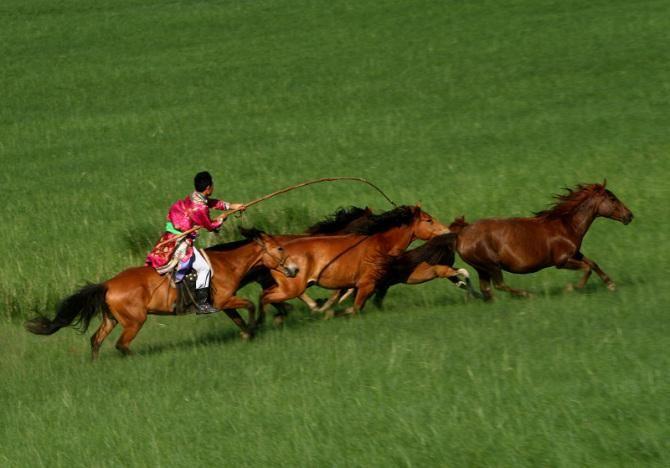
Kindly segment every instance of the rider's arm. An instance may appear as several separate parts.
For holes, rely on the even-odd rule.
[[[216,199],[210,198],[207,203],[209,208],[215,209],[223,211],[230,210],[231,208],[231,204],[225,201]]]
[[[230,203],[222,200],[210,199],[208,201],[208,207],[211,208],[223,211],[230,210],[243,210],[246,208],[244,204],[236,203]]]
[[[192,212],[191,217],[192,222],[208,230],[209,231],[213,231],[222,226],[223,220],[211,220],[209,214],[209,210],[203,206],[203,208]]]

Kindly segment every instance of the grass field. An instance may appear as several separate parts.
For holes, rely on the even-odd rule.
[[[670,197],[670,63],[668,59],[670,4],[666,1],[334,1],[86,1],[6,0],[0,4],[0,182],[3,268],[0,272],[0,466],[670,466],[670,408],[668,204]],[[226,317],[151,317],[133,344],[137,356],[123,360],[113,348],[118,329],[104,345],[99,362],[90,363],[88,338],[68,328],[47,339],[27,334],[21,324],[36,313],[52,311],[57,301],[87,281],[101,282],[128,266],[139,264],[160,234],[169,203],[189,192],[193,173],[205,169],[213,172],[218,197],[242,202],[305,179],[341,175],[368,177],[401,203],[417,203],[440,219],[527,215],[545,207],[563,186],[603,180],[636,214],[629,227],[607,220],[596,220],[582,248],[618,283],[613,294],[594,276],[583,293],[562,292],[578,274],[550,269],[531,276],[507,275],[508,283],[534,291],[534,299],[516,300],[500,294],[492,305],[468,300],[447,281],[392,288],[382,312],[369,305],[359,319],[316,320],[299,304],[282,330],[267,326],[252,343],[242,342]],[[297,232],[341,206],[355,204],[387,209],[383,199],[364,185],[335,183],[304,189],[256,206],[218,236],[203,236],[204,245],[235,238],[236,225],[258,225],[272,232]],[[259,290],[249,287],[242,294],[255,298]]]

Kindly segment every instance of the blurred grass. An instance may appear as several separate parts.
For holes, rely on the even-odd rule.
[[[10,466],[207,465],[536,465],[668,465],[668,411],[667,236],[670,67],[666,58],[670,7],[665,1],[350,2],[122,1],[106,3],[7,0],[0,5],[0,162],[3,269],[0,273],[0,463]],[[584,293],[567,295],[561,290],[575,273],[552,270],[508,279],[511,284],[533,290],[537,299],[522,302],[499,295],[496,304],[464,303],[460,292],[443,283],[391,289],[383,314],[369,308],[362,319],[318,323],[299,307],[283,331],[268,329],[252,344],[241,343],[226,318],[151,318],[134,344],[140,358],[119,360],[108,341],[97,366],[88,364],[88,339],[66,330],[45,340],[27,335],[19,326],[26,317],[52,310],[56,301],[86,281],[103,281],[127,266],[139,264],[160,234],[168,204],[189,192],[192,175],[203,168],[213,172],[218,197],[242,202],[304,179],[347,174],[369,178],[400,203],[418,202],[439,218],[525,215],[545,207],[561,187],[608,178],[608,185],[637,215],[630,227],[599,219],[583,245],[621,287],[610,295],[594,277]],[[297,232],[342,205],[387,206],[377,194],[360,184],[336,183],[304,189],[257,206],[218,237],[205,235],[205,245],[234,237],[235,224],[259,225],[273,232]]]

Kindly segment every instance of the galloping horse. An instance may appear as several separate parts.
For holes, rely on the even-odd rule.
[[[626,225],[632,221],[633,214],[611,191],[606,190],[606,181],[601,184],[582,184],[573,189],[567,189],[568,194],[556,196],[557,201],[550,209],[539,212],[528,218],[484,219],[462,227],[456,241],[455,247],[461,258],[477,270],[480,282],[480,289],[486,301],[492,298],[491,279],[496,289],[507,291],[516,296],[528,296],[528,292],[507,286],[503,281],[502,271],[524,274],[534,272],[552,266],[563,269],[583,270],[584,274],[576,287],[583,288],[594,269],[610,290],[615,290],[615,284],[594,261],[584,256],[580,250],[583,239],[595,218],[604,217],[619,221]]]
[[[54,319],[38,317],[27,322],[25,327],[34,334],[49,335],[68,325],[80,325],[83,332],[87,329],[91,320],[98,312],[102,311],[102,324],[91,338],[92,354],[94,360],[98,355],[101,344],[118,322],[123,328],[115,347],[125,355],[131,354],[129,346],[150,314],[174,315],[177,292],[168,276],[162,276],[150,267],[143,266],[126,269],[104,283],[87,285],[60,303]],[[234,295],[239,288],[241,279],[254,267],[262,265],[281,275],[294,276],[296,272],[295,266],[290,265],[283,248],[270,236],[258,231],[244,232],[248,239],[231,243],[215,251],[206,250],[213,269],[212,286],[214,306],[225,311],[241,330],[241,338],[249,338],[252,331],[235,309],[246,308],[249,313],[249,322],[254,323],[255,306],[250,301]]]
[[[304,234],[284,235],[272,235],[275,240],[282,243],[302,237],[317,236],[324,236],[342,234],[354,229],[363,225],[368,217],[372,215],[372,211],[368,207],[364,208],[353,206],[346,208],[340,208],[323,220],[308,227]],[[240,287],[256,281],[264,291],[276,284],[271,274],[269,269],[259,265],[248,272],[242,280]],[[320,310],[318,305],[306,292],[298,297],[313,311]],[[281,303],[276,303],[272,305],[277,309],[278,316],[285,316],[288,312],[289,304]],[[226,248],[226,244],[223,244],[210,247],[209,251],[215,251],[222,248]]]
[[[417,248],[406,251],[393,259],[383,277],[378,281],[374,296],[374,303],[377,307],[381,307],[388,290],[392,286],[398,284],[407,284],[411,285],[420,284],[438,278],[445,278],[460,288],[466,289],[471,296],[477,295],[472,287],[468,271],[463,268],[453,269],[455,261],[454,245],[457,237],[457,233],[451,232],[433,238]],[[448,227],[452,231],[452,224]]]
[[[448,228],[417,207],[402,206],[380,215],[372,215],[357,230],[359,234],[308,237],[296,238],[284,244],[286,251],[296,262],[300,272],[295,277],[290,279],[272,272],[276,285],[264,290],[262,294],[259,314],[262,319],[266,304],[282,302],[300,296],[308,286],[316,284],[327,289],[341,289],[356,288],[357,292],[353,306],[347,312],[358,313],[374,290],[378,281],[382,277],[393,257],[400,255],[414,239],[428,240],[438,235],[448,233]]]

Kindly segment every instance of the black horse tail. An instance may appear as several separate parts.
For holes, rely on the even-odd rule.
[[[57,306],[56,315],[53,320],[43,316],[37,317],[26,322],[25,326],[27,330],[35,334],[42,335],[50,335],[62,328],[71,325],[79,328],[82,332],[86,331],[92,318],[100,311],[109,311],[108,307],[106,303],[106,295],[107,289],[104,284],[88,284],[72,295],[61,301]]]

